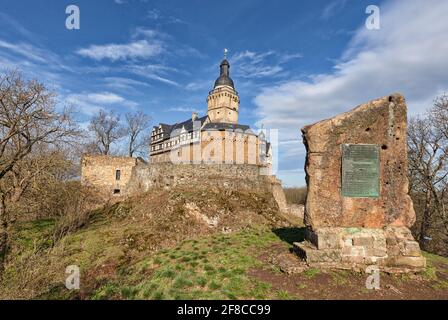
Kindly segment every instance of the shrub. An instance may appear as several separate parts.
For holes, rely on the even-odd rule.
[[[56,215],[59,217],[56,223],[53,236],[54,240],[56,241],[69,234],[74,232],[88,223],[93,213],[93,210],[99,206],[101,202],[101,198],[99,196],[92,188],[82,187],[78,181],[74,181],[66,183],[65,187],[60,190],[59,197],[59,205],[56,211]]]

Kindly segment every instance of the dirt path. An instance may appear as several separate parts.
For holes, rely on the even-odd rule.
[[[327,270],[309,269],[299,274],[287,275],[273,267],[271,261],[272,256],[284,252],[284,247],[274,245],[258,258],[263,262],[263,268],[251,269],[249,273],[250,277],[269,283],[273,290],[282,290],[299,299],[348,299],[365,300],[376,299],[383,300],[388,299],[401,300],[424,299],[448,299],[448,265],[441,261],[428,258],[429,272],[423,274],[393,275],[381,273],[379,290],[368,290],[365,284],[368,275],[344,270]]]

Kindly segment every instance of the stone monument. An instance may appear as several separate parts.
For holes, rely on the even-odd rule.
[[[425,267],[426,261],[421,252],[409,229],[415,221],[415,214],[412,201],[408,194],[407,163],[407,110],[404,97],[398,93],[358,106],[353,110],[302,128],[303,138],[307,151],[307,155],[305,167],[308,190],[304,220],[307,227],[307,236],[304,242],[294,244],[295,251],[309,266],[335,267],[354,269],[363,269],[370,265],[377,265],[381,270],[392,272],[419,271]]]

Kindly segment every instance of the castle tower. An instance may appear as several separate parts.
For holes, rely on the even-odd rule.
[[[220,75],[215,82],[214,89],[211,90],[207,98],[208,110],[208,115],[212,123],[213,122],[231,123],[238,124],[239,100],[238,94],[235,90],[233,80],[230,78],[229,73],[230,65],[226,58],[227,49],[225,52],[224,60],[220,63]]]

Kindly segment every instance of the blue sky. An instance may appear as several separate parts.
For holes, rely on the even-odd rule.
[[[217,76],[223,49],[228,47],[232,77],[241,100],[240,122],[252,126],[279,129],[278,175],[287,186],[305,185],[303,169],[305,154],[299,130],[302,126],[338,114],[368,100],[400,91],[407,99],[411,115],[422,112],[436,95],[448,89],[448,19],[448,2],[443,0],[375,1],[324,0],[318,1],[152,1],[148,0],[44,1],[0,0],[0,67],[19,68],[29,77],[36,77],[58,92],[60,102],[76,106],[78,120],[86,125],[90,116],[100,109],[112,109],[122,113],[139,109],[151,115],[153,124],[160,122],[172,123],[190,118],[192,111],[206,112],[206,97]],[[80,8],[81,30],[65,29],[65,7],[74,3]],[[366,7],[372,3],[382,9],[380,30],[365,29]]]

